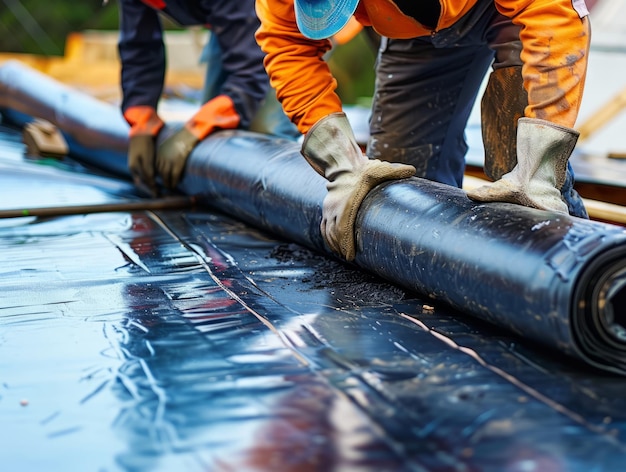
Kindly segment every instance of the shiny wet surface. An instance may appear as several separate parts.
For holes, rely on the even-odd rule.
[[[607,375],[392,285],[375,276],[250,227],[223,214],[200,208],[191,211],[131,212],[0,220],[0,462],[3,470],[192,471],[200,470],[317,471],[343,470],[492,471],[622,471],[626,445],[625,378]],[[136,196],[129,183],[97,175],[71,163],[23,158],[18,131],[0,127],[0,200],[3,208],[108,202]]]

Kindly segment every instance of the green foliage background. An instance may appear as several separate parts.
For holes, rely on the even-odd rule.
[[[89,30],[116,30],[118,26],[118,10],[116,1],[90,0],[0,0],[0,52],[26,53],[49,56],[63,56],[65,47],[65,40],[68,33]],[[362,32],[351,42],[334,50],[329,59],[329,64],[339,83],[338,92],[345,104],[359,103],[366,105],[373,92],[375,47],[366,33]],[[176,25],[165,20],[165,28],[176,29]]]
[[[43,55],[63,55],[66,35],[70,32],[91,29],[117,29],[118,23],[117,7],[114,0],[106,4],[101,0],[68,0],[64,1],[46,0],[0,0],[0,49],[5,52],[29,53]]]

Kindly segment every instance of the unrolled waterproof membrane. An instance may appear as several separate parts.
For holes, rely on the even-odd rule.
[[[412,177],[405,181],[383,184],[370,193],[360,208],[356,228],[357,251],[356,264],[397,284],[446,303],[468,314],[504,327],[529,340],[538,341],[596,367],[620,374],[626,374],[626,231],[620,227],[502,203],[480,204],[470,201],[462,190]],[[325,194],[325,183],[300,156],[298,144],[266,136],[238,131],[217,133],[197,146],[190,157],[180,191],[199,196],[203,202],[254,225],[317,250],[327,252],[320,234],[321,204]],[[13,62],[0,68],[0,103],[3,115],[21,125],[33,115],[55,123],[68,138],[72,155],[86,164],[117,173],[126,173],[123,146],[127,129],[117,108],[94,100]]]

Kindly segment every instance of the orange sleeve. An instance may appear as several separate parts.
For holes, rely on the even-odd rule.
[[[526,117],[543,119],[572,128],[578,115],[582,98],[587,69],[590,35],[590,28],[586,8],[582,0],[495,0],[499,11],[521,27],[520,37],[522,44],[522,53],[524,85],[528,93],[529,104],[525,112]]]
[[[148,134],[155,137],[160,131],[164,125],[164,124],[154,108],[149,106],[131,106],[124,113],[124,118],[130,126],[129,133],[129,137]]]
[[[298,30],[295,19],[293,0],[256,0],[256,9],[261,25],[256,34],[257,41],[265,54],[264,64],[270,79],[270,84],[276,91],[277,97],[290,120],[295,123],[301,133],[305,133],[320,119],[332,113],[342,111],[341,101],[336,92],[337,83],[322,56],[331,48],[330,40],[312,40],[305,37]]]

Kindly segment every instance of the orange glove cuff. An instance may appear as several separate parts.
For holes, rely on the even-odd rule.
[[[205,103],[199,110],[184,126],[201,141],[203,139],[216,129],[233,129],[237,127],[241,120],[239,114],[236,112],[234,104],[231,98],[225,95],[220,95]]]
[[[124,117],[131,127],[129,134],[130,138],[137,135],[149,135],[156,136],[164,125],[163,122],[157,114],[154,108],[147,106],[135,106],[127,109],[124,114]]]

